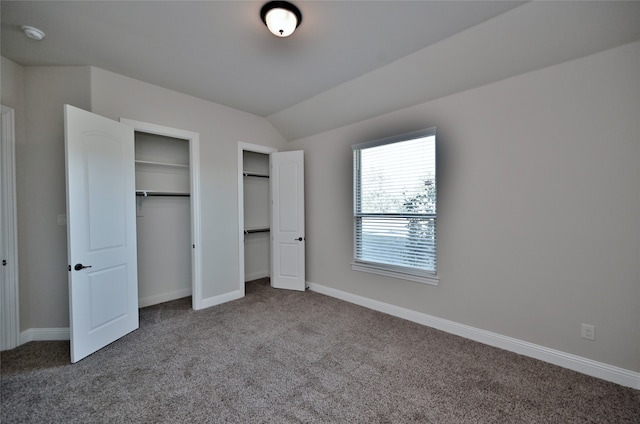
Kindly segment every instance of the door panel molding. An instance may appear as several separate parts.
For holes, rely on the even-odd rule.
[[[305,270],[305,249],[306,251],[304,196],[304,151],[287,151],[271,154],[270,159],[271,187],[271,236],[271,251],[272,269],[271,286],[277,288],[304,291],[306,287]]]
[[[64,105],[67,208],[67,237],[69,268],[69,290],[71,363],[75,363],[139,327],[136,242],[134,147],[134,132],[132,128],[115,121],[69,105]]]

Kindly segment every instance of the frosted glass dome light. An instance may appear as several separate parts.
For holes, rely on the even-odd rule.
[[[291,35],[300,24],[302,16],[298,8],[292,4],[285,1],[272,1],[265,4],[261,10],[261,18],[270,31],[275,35],[279,37],[286,37]]]

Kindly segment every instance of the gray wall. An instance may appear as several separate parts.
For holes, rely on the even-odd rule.
[[[57,226],[57,214],[66,214],[63,110],[61,104],[68,103],[86,109],[90,108],[89,67],[22,67],[4,59],[2,63],[3,71],[12,70],[13,77],[2,80],[2,102],[5,103],[5,93],[12,93],[13,101],[23,100],[23,107],[16,108],[16,122],[24,123],[24,136],[17,132],[16,167],[20,309],[20,329],[68,327],[68,300],[66,226]]]
[[[307,280],[315,283],[635,371],[640,371],[640,121],[640,43],[635,43],[506,80],[292,142],[290,148],[305,149],[306,164]],[[439,286],[431,286],[352,270],[352,144],[431,126],[438,126],[438,180],[439,184],[438,259]],[[596,341],[580,339],[580,323],[596,325]]]
[[[66,214],[65,156],[64,140],[63,104],[67,103],[85,109],[90,108],[89,71],[88,67],[26,67],[25,72],[25,111],[26,145],[20,155],[25,171],[25,191],[18,194],[22,200],[18,205],[18,216],[22,223],[19,234],[19,256],[21,293],[23,293],[22,282],[25,282],[30,328],[68,327],[68,284],[66,226],[57,226],[57,214]]]

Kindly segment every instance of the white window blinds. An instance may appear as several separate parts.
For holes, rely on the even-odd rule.
[[[369,268],[386,271],[385,273],[423,277],[435,276],[436,270],[436,192],[435,127],[426,130],[353,146],[354,168],[354,261],[357,269]]]

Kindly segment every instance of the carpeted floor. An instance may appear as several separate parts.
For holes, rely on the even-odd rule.
[[[246,298],[200,311],[192,311],[189,298],[141,309],[141,328],[74,365],[69,363],[69,342],[32,342],[1,354],[1,423],[263,423],[331,422],[338,423],[640,423],[640,392],[425,327],[312,292],[297,292],[271,289],[265,279],[247,284]]]

